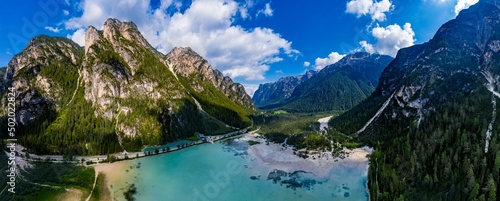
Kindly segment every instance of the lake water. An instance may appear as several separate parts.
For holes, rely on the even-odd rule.
[[[113,196],[116,200],[125,200],[123,193],[128,186],[134,184],[137,189],[136,200],[146,200],[150,201],[159,200],[208,201],[223,201],[227,200],[234,201],[269,201],[279,200],[294,201],[303,200],[307,201],[318,200],[368,200],[366,189],[368,163],[352,165],[341,163],[333,169],[327,178],[316,178],[313,174],[303,171],[287,173],[280,170],[269,170],[265,164],[253,164],[254,160],[246,151],[250,145],[244,141],[230,139],[212,144],[204,144],[166,154],[134,160],[121,162],[120,169],[107,177]]]

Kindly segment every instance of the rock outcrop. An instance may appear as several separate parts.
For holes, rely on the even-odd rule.
[[[23,136],[21,142],[32,146],[35,152],[46,153],[60,153],[69,151],[79,154],[101,154],[123,150],[138,150],[145,145],[155,145],[174,140],[193,136],[195,132],[209,133],[227,132],[233,127],[245,127],[251,124],[249,116],[254,107],[252,102],[242,86],[211,67],[206,60],[189,48],[175,48],[166,56],[152,47],[142,35],[133,22],[122,22],[115,19],[107,19],[101,31],[89,25],[85,37],[85,47],[80,47],[69,39],[40,36],[32,39],[26,48],[12,59],[5,71],[5,83],[13,86],[17,96],[18,107],[19,135]]]

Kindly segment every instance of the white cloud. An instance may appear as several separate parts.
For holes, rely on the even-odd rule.
[[[375,1],[371,0],[352,0],[347,3],[346,7],[346,11],[347,13],[356,14],[358,18],[365,15],[370,15],[372,21],[385,21],[386,19],[386,13],[391,11],[394,7],[390,1],[388,0]]]
[[[49,30],[49,31],[57,33],[61,31],[60,30],[58,27],[53,28],[55,27],[48,26],[43,27],[47,30]]]
[[[403,28],[396,24],[390,25],[386,27],[382,27],[378,26],[372,29],[372,34],[377,40],[376,44],[370,44],[365,41],[361,41],[360,44],[364,50],[370,53],[374,53],[376,52],[380,54],[393,56],[394,57],[399,49],[411,46],[415,43],[415,34],[411,27],[411,23],[405,23]]]
[[[457,4],[455,6],[455,14],[457,15],[459,14],[461,10],[466,9],[475,4],[480,0],[458,0]]]
[[[66,16],[69,15],[69,11],[67,10],[63,10],[63,14]]]
[[[360,41],[360,43],[359,43],[365,51],[371,54],[375,53],[375,50],[372,44],[370,44],[366,41]]]
[[[265,6],[265,8],[259,11],[258,11],[257,15],[262,14],[263,14],[268,17],[272,16],[273,15],[273,11],[270,6],[270,3],[266,3]]]
[[[304,67],[308,67],[312,64],[310,62],[306,61],[305,61],[303,65]]]
[[[274,72],[277,74],[282,74],[284,72],[282,70],[278,70]]]
[[[314,68],[318,71],[322,70],[325,67],[331,64],[333,64],[337,62],[347,55],[340,54],[337,52],[331,52],[328,56],[327,58],[316,58]]]
[[[247,92],[252,98],[255,92],[259,87],[259,85],[255,84],[243,84],[244,87],[246,92]]]
[[[283,60],[282,55],[295,55],[299,52],[291,47],[292,43],[284,39],[277,33],[270,29],[258,27],[251,29],[246,29],[233,24],[235,18],[242,17],[242,8],[249,8],[253,5],[252,1],[248,1],[244,4],[239,4],[233,0],[194,0],[190,6],[183,12],[167,13],[168,8],[176,8],[172,0],[162,0],[159,8],[152,10],[148,1],[131,0],[118,3],[111,1],[89,0],[83,0],[81,7],[83,12],[81,16],[72,18],[65,22],[66,28],[75,30],[91,25],[101,29],[107,18],[112,17],[124,21],[134,21],[147,40],[161,52],[166,53],[176,46],[190,47],[206,59],[217,69],[233,78],[242,77],[248,80],[265,80],[264,74],[268,71],[271,64]],[[76,33],[70,36],[75,37]]]
[[[248,8],[243,7],[239,8],[239,10],[240,14],[243,19],[247,19],[249,16],[248,12]]]
[[[84,28],[80,28],[72,34],[68,34],[67,37],[68,38],[72,40],[76,43],[81,46],[85,46],[85,30]]]

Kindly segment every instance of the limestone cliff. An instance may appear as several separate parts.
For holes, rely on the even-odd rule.
[[[250,125],[249,115],[253,107],[253,103],[241,85],[233,82],[230,77],[224,77],[218,70],[214,70],[205,60],[189,48],[175,48],[166,56],[152,47],[141,34],[133,22],[121,22],[115,19],[107,19],[101,31],[89,25],[85,37],[85,47],[80,47],[69,39],[44,36],[33,38],[25,49],[11,60],[5,72],[5,85],[14,87],[18,106],[19,135],[20,141],[35,152],[42,153],[61,153],[70,152],[78,154],[101,154],[124,150],[137,150],[146,145],[153,145],[193,136],[195,132],[212,133],[228,132],[233,127],[245,127]]]

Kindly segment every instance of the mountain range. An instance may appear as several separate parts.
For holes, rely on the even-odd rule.
[[[397,56],[382,73],[378,86],[371,96],[355,107],[330,122],[330,126],[340,132],[374,146],[376,151],[372,154],[369,175],[369,183],[372,199],[379,200],[398,200],[402,199],[419,200],[497,200],[500,165],[500,128],[497,122],[497,101],[500,96],[500,6],[499,0],[482,0],[471,8],[461,11],[457,18],[442,25],[432,39],[428,42],[399,50]]]
[[[34,37],[22,52],[14,56],[6,68],[0,68],[0,94],[10,85],[16,93],[16,119],[19,124],[16,132],[19,142],[31,152],[39,154],[64,154],[93,155],[138,150],[148,145],[156,145],[190,137],[196,133],[219,134],[252,125],[250,117],[256,109],[254,104],[262,109],[281,109],[291,112],[314,112],[344,110],[342,114],[329,122],[328,137],[374,147],[368,173],[368,187],[372,200],[498,200],[500,176],[500,125],[497,120],[498,101],[500,96],[500,0],[481,0],[468,9],[462,10],[456,18],[442,25],[430,41],[399,50],[395,58],[376,54],[360,53],[351,54],[318,72],[310,71],[300,76],[283,78],[274,83],[262,84],[251,99],[242,86],[211,67],[208,62],[188,47],[176,47],[167,54],[160,53],[145,40],[133,22],[121,22],[115,19],[107,19],[101,31],[91,26],[87,28],[84,48],[65,38],[42,36]],[[6,110],[1,110],[0,122],[6,121]],[[4,92],[1,105],[7,105]],[[7,130],[3,122],[0,130]]]
[[[260,84],[258,89],[257,89],[252,97],[254,104],[258,107],[264,107],[270,105],[277,104],[289,98],[297,86],[306,81],[315,75],[316,71],[311,70],[302,75],[296,76],[289,76],[281,78],[278,81],[270,83]]]
[[[85,36],[85,47],[81,47],[69,39],[45,36],[34,37],[22,52],[14,56],[8,65],[4,76],[6,84],[13,87],[16,93],[18,132],[19,140],[34,153],[47,154],[65,153],[82,154],[103,154],[126,150],[139,150],[146,145],[155,145],[194,136],[195,132],[211,134],[221,133],[249,126],[251,122],[249,116],[254,107],[250,97],[242,86],[211,67],[206,60],[189,48],[179,47],[165,55],[159,52],[146,41],[133,22],[122,22],[115,19],[107,19],[101,31],[91,26],[87,28]]]
[[[281,79],[274,83],[269,83],[261,85],[252,98],[257,106],[262,109],[283,109],[292,112],[314,112],[338,110],[346,110],[351,108],[369,96],[378,84],[378,79],[384,68],[391,62],[393,58],[389,56],[359,52],[348,55],[339,61],[326,67],[320,71],[316,73],[309,72],[304,75],[297,77],[286,77]]]

